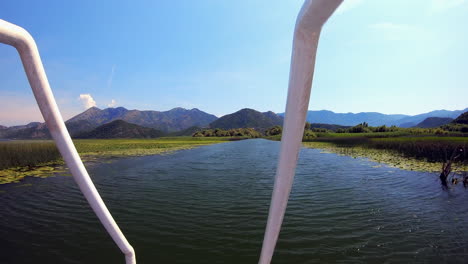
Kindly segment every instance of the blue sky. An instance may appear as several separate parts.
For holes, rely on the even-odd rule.
[[[36,39],[50,82],[63,116],[67,119],[94,104],[101,108],[116,106],[144,110],[168,110],[175,107],[197,108],[219,116],[247,107],[263,111],[283,112],[285,107],[293,28],[302,0],[249,0],[227,1],[214,0],[148,1],[39,1],[3,0],[0,4],[0,18],[26,28]],[[468,108],[468,35],[466,29],[468,22],[468,0],[347,0],[326,24],[320,41],[313,87],[309,109],[316,110],[325,109],[337,112],[371,112],[416,114],[438,109],[454,110]],[[0,125],[13,125],[42,120],[17,54],[13,48],[0,44]]]

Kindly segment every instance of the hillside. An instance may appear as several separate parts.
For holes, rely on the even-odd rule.
[[[165,132],[178,131],[186,129],[193,126],[206,127],[208,124],[217,119],[217,117],[199,110],[195,108],[190,110],[182,108],[175,108],[168,111],[151,111],[129,110],[123,107],[113,108],[107,108],[102,110],[98,108],[93,107],[80,114],[68,120],[66,123],[70,125],[80,121],[85,121],[89,122],[89,125],[95,127],[116,120],[124,120],[124,121],[146,127],[154,128]],[[73,131],[73,133],[81,132],[83,131]]]
[[[422,128],[433,128],[448,124],[449,123],[455,119],[449,118],[434,117],[430,117],[423,120],[423,121],[419,123],[415,126],[413,127]]]
[[[116,120],[109,123],[100,126],[88,132],[83,133],[76,136],[75,138],[86,138],[84,139],[93,138],[101,139],[122,138],[155,138],[163,136],[164,134],[163,132],[155,129],[144,127],[126,122],[122,120]]]
[[[192,136],[195,132],[203,130],[202,128],[195,126],[179,131],[167,133],[166,136],[172,137],[175,136]]]
[[[282,117],[270,111],[264,113],[251,109],[244,108],[234,113],[226,115],[218,119],[210,124],[211,128],[229,129],[240,128],[250,128],[263,129],[271,127],[277,125],[282,125],[283,121]]]
[[[454,124],[468,124],[468,112],[466,112],[464,113],[459,116],[454,120],[451,122]]]

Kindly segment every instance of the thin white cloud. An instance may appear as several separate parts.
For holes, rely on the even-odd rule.
[[[416,26],[405,24],[398,24],[387,22],[379,23],[369,25],[369,28],[375,31],[383,36],[387,40],[399,40],[406,39],[417,36],[422,32],[422,29]]]
[[[442,12],[447,10],[453,8],[457,7],[467,2],[467,0],[432,0],[430,7],[430,12],[433,13]]]
[[[106,106],[110,107],[114,107],[118,104],[117,103],[115,99],[113,99],[112,98],[111,103],[110,103]]]
[[[80,94],[79,99],[81,102],[84,108],[87,109],[93,107],[95,107],[97,105],[96,102],[90,94]]]
[[[107,87],[109,90],[112,86],[113,79],[116,66],[114,64],[111,69],[111,72],[108,78],[107,83]]]
[[[363,3],[363,0],[344,0],[338,8],[335,13],[337,14],[341,14],[346,12],[350,10],[355,8]]]

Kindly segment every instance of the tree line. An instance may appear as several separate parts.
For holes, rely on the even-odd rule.
[[[195,132],[192,136],[195,137],[237,137],[252,138],[256,138],[263,137],[261,133],[252,128],[240,128],[225,130],[217,128],[215,129],[207,129]]]

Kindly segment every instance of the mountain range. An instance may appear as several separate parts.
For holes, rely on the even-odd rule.
[[[217,119],[217,117],[195,108],[193,109],[175,108],[168,111],[149,111],[129,110],[124,107],[100,109],[96,107],[92,107],[73,117],[65,122],[67,128],[72,137],[81,136],[97,128],[102,125],[118,120],[122,120],[128,123],[158,130],[167,133],[182,131],[194,127],[208,127],[211,122]],[[34,139],[51,138],[45,123],[36,122],[32,122],[26,125],[7,127],[0,129],[0,138]]]
[[[81,122],[85,121],[87,126],[94,127],[116,120],[123,120],[129,123],[140,125],[140,126],[152,128],[166,132],[170,132],[183,130],[193,126],[206,127],[218,117],[207,113],[195,108],[190,110],[182,108],[175,108],[168,111],[150,111],[128,110],[122,107],[114,108],[107,108],[102,110],[96,107],[93,107],[80,114],[68,120],[67,125],[79,124]],[[89,130],[88,127],[84,130]]]
[[[259,130],[282,124],[284,114],[278,114],[271,112],[260,112],[253,109],[242,109],[234,113],[223,116],[219,118],[195,108],[193,109],[175,108],[168,111],[149,111],[129,110],[122,107],[101,109],[92,107],[66,121],[66,126],[72,137],[112,137],[112,134],[119,134],[123,137],[155,137],[161,135],[189,135],[203,128],[219,128],[223,129],[244,128],[255,128]],[[393,125],[404,127],[412,127],[416,126],[431,127],[450,122],[450,119],[456,118],[468,110],[466,109],[453,111],[439,110],[413,116],[405,115],[388,115],[375,112],[351,113],[335,113],[327,110],[315,111],[308,111],[307,120],[314,127],[331,129],[330,124],[334,128],[342,126],[353,126],[366,121],[370,126]],[[45,123],[33,122],[26,125],[8,127],[0,126],[0,138],[33,139],[51,138]],[[126,121],[114,123],[110,126],[102,126],[118,120]],[[154,130],[145,130],[149,128]],[[139,125],[137,127],[131,125]]]
[[[384,125],[389,126],[412,127],[423,121],[425,119],[429,117],[455,118],[463,113],[468,111],[468,107],[463,110],[457,110],[453,111],[445,110],[438,110],[412,116],[399,114],[384,114],[376,112],[346,113],[336,113],[327,110],[313,111],[308,111],[306,120],[311,123],[333,124],[347,126],[353,126],[361,123],[366,122],[371,126],[380,126]],[[284,116],[284,112],[278,115]]]

